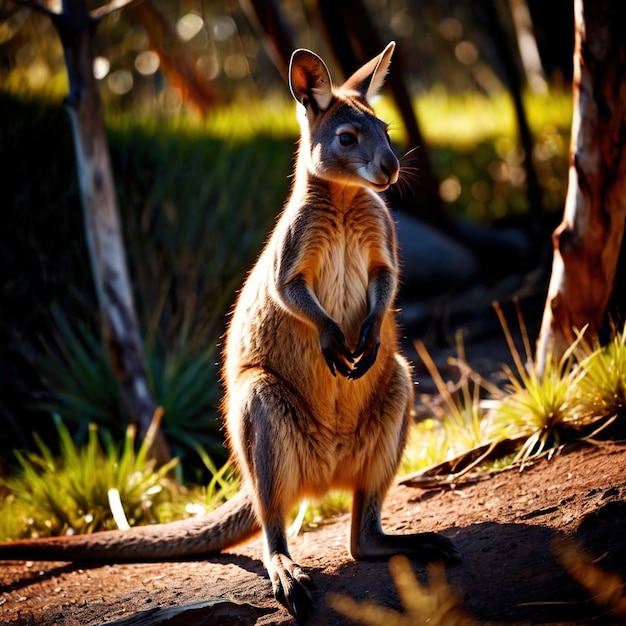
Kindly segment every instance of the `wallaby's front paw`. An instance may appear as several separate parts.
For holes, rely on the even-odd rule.
[[[336,376],[335,370],[339,372],[343,377],[348,377],[351,371],[351,364],[354,359],[352,354],[346,345],[343,333],[337,324],[333,322],[329,322],[325,329],[320,334],[320,342],[323,355],[328,366],[333,376]]]
[[[362,376],[369,370],[376,360],[380,343],[380,335],[378,325],[373,317],[368,316],[361,327],[358,345],[352,356],[359,359],[358,361],[348,376],[352,380],[358,379]]]
[[[310,591],[313,587],[312,579],[303,571],[301,567],[284,555],[279,554],[272,556],[268,569],[273,588],[275,598],[300,622],[306,621],[312,608],[313,599]]]

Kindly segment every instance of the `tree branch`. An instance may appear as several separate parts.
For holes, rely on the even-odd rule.
[[[91,19],[97,22],[114,12],[138,3],[143,0],[112,0],[110,2],[89,12]]]
[[[61,10],[60,1],[51,1],[47,4],[55,5],[58,9],[57,11],[35,0],[12,0],[17,4],[24,7],[29,8],[33,10],[49,16],[53,18],[57,18],[61,14]]]
[[[148,0],[133,7],[129,12],[130,19],[145,30],[149,39],[149,47],[158,54],[160,62],[160,69],[170,85],[180,90],[184,103],[192,105],[204,117],[211,106],[220,101],[221,97],[208,80],[196,69],[194,57],[178,39],[175,31],[154,5],[155,3]],[[179,43],[169,46],[165,51],[163,43],[168,41]]]

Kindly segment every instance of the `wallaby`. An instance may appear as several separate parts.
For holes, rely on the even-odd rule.
[[[411,420],[413,396],[410,366],[400,354],[393,305],[398,283],[398,255],[394,222],[379,194],[398,180],[399,163],[391,148],[386,124],[376,117],[368,101],[381,89],[395,45],[392,41],[381,54],[364,65],[340,87],[333,87],[325,62],[311,51],[300,49],[293,52],[290,65],[290,89],[298,104],[301,134],[291,195],[264,249],[241,290],[228,330],[224,348],[224,412],[228,441],[242,477],[242,490],[235,498],[208,515],[174,523],[70,537],[18,541],[0,546],[0,558],[55,559],[109,561],[163,560],[216,553],[262,530],[264,541],[264,559],[276,597],[298,619],[306,618],[312,602],[310,577],[289,557],[284,518],[302,498],[323,496],[331,487],[353,492],[350,550],[355,559],[387,559],[398,552],[421,561],[458,561],[458,552],[449,540],[434,533],[391,535],[382,532],[381,506],[399,464]]]

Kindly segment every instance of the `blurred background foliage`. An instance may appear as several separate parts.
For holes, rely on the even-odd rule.
[[[220,0],[164,0],[153,4],[164,22],[161,39],[154,39],[155,25],[133,7],[113,13],[104,19],[97,30],[95,74],[102,83],[102,96],[110,110],[173,114],[184,108],[180,90],[164,77],[163,58],[188,53],[194,67],[209,84],[216,100],[225,102],[282,99],[285,95],[284,83],[245,11],[246,4]],[[534,61],[530,87],[535,91],[545,91],[548,85],[554,88],[568,87],[572,70],[573,32],[573,8],[569,0],[553,0],[547,10],[538,0],[494,0],[426,0],[367,0],[364,5],[377,27],[383,41],[396,40],[399,44],[405,78],[412,94],[420,96],[440,84],[447,92],[460,93],[477,90],[490,95],[502,91],[504,70],[490,29],[489,10],[494,5],[504,30],[516,46],[514,15],[530,11],[535,41],[522,40],[522,49],[537,50],[541,58]],[[65,95],[67,85],[61,44],[48,17],[19,7],[10,0],[1,0],[3,22],[0,28],[0,52],[3,88],[28,90],[41,94]],[[324,33],[326,29],[318,3],[313,0],[282,0],[277,6],[297,45],[314,49],[326,60],[334,77],[341,75]],[[89,7],[104,3],[88,0]],[[339,5],[351,6],[344,0]]]
[[[294,108],[283,79],[241,3],[213,0],[166,0],[152,3],[162,21],[148,22],[137,5],[106,17],[97,29],[94,71],[100,84],[128,256],[153,392],[165,411],[164,428],[174,454],[182,458],[187,480],[204,480],[203,453],[225,460],[218,416],[220,341],[239,283],[254,260],[287,195],[297,135]],[[68,90],[62,48],[49,18],[6,0],[0,0],[0,123],[1,199],[0,424],[5,435],[0,442],[0,457],[7,466],[13,448],[32,448],[34,431],[47,443],[57,439],[52,414],[71,425],[77,441],[87,441],[91,421],[122,439],[128,422],[99,337],[98,312],[88,263],[69,123],[61,103]],[[446,214],[488,227],[531,215],[523,150],[517,138],[517,121],[503,63],[489,25],[487,7],[499,9],[505,34],[516,48],[515,11],[530,9],[540,64],[524,74],[523,97],[534,140],[533,159],[543,196],[542,219],[550,223],[560,216],[565,194],[571,108],[572,6],[568,0],[553,0],[548,10],[535,0],[367,0],[365,5],[383,40],[397,39],[404,80],[413,99],[433,167]],[[343,75],[322,26],[319,5],[311,0],[281,0],[277,5],[298,46],[312,48],[327,60],[336,81]],[[376,107],[390,125],[399,154],[407,148],[405,132],[394,103],[387,96]]]

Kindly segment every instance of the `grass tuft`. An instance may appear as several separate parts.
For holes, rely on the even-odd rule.
[[[395,556],[389,562],[389,568],[404,609],[403,614],[370,601],[359,602],[340,594],[328,594],[327,601],[332,608],[350,619],[367,626],[473,626],[478,624],[461,606],[445,579],[443,566],[431,565],[428,569],[430,585],[421,585],[412,570],[409,560],[403,556]]]
[[[578,439],[590,441],[609,425],[624,417],[626,406],[626,327],[620,332],[614,328],[611,342],[603,347],[595,345],[593,349],[583,341],[586,328],[577,333],[577,338],[559,362],[549,358],[543,375],[539,376],[533,362],[529,337],[518,306],[517,313],[525,355],[521,355],[514,342],[511,330],[499,305],[495,305],[515,367],[502,366],[509,384],[503,391],[480,377],[466,362],[462,342],[457,338],[457,359],[448,359],[460,372],[459,380],[454,383],[444,380],[423,344],[418,341],[415,345],[437,388],[437,397],[428,403],[434,417],[421,420],[413,426],[401,466],[404,483],[423,486],[447,484],[474,470],[498,471],[516,465],[521,467],[533,457],[546,452],[550,454],[563,443]]]
[[[573,578],[591,594],[593,600],[597,605],[605,608],[622,622],[626,619],[626,597],[624,581],[618,575],[602,570],[595,564],[594,560],[573,542],[568,540],[563,540],[554,544],[554,550],[558,559],[572,578]]]
[[[587,354],[580,361],[581,376],[578,387],[581,409],[585,415],[592,416],[597,419],[616,417],[624,418],[626,411],[626,324],[621,332],[613,328],[613,338],[606,346],[602,347],[596,344],[593,350],[582,347]]]
[[[492,431],[498,433],[499,438],[526,437],[514,461],[522,462],[560,444],[561,440],[567,437],[570,431],[579,429],[581,425],[579,406],[576,395],[571,393],[571,389],[576,386],[580,374],[575,368],[573,354],[577,344],[571,346],[558,363],[550,359],[541,377],[534,365],[527,331],[518,306],[517,313],[526,354],[525,363],[514,343],[510,329],[499,304],[495,303],[494,307],[502,325],[515,366],[516,371],[505,365],[504,370],[509,382],[509,393],[490,417]]]
[[[53,329],[52,339],[44,343],[44,350],[31,355],[33,368],[37,368],[47,387],[32,404],[42,411],[61,416],[64,422],[77,427],[75,438],[79,443],[86,440],[89,424],[94,423],[107,429],[114,438],[123,437],[128,415],[120,397],[118,382],[113,373],[108,356],[95,328],[71,317],[59,307],[53,304],[50,311]],[[166,352],[151,343],[147,358],[148,378],[157,403],[164,411],[162,427],[173,454],[186,464],[186,478],[200,483],[208,476],[204,469],[206,463],[197,461],[208,451],[217,459],[226,460],[220,423],[217,411],[220,392],[216,364],[218,357],[215,347],[200,348],[178,343],[177,348]],[[180,464],[175,467],[181,483],[185,477]]]
[[[109,490],[117,490],[126,518],[131,525],[162,522],[157,510],[160,502],[177,498],[180,494],[177,486],[167,476],[177,463],[176,458],[158,469],[148,455],[150,440],[149,436],[135,451],[135,429],[129,426],[122,444],[117,446],[108,432],[93,425],[89,427],[87,443],[81,447],[75,444],[67,428],[59,418],[54,417],[60,443],[60,454],[56,457],[49,447],[36,435],[37,452],[15,452],[20,470],[15,476],[0,480],[0,485],[11,494],[3,501],[0,525],[0,535],[3,539],[88,533],[117,527],[110,508]]]

